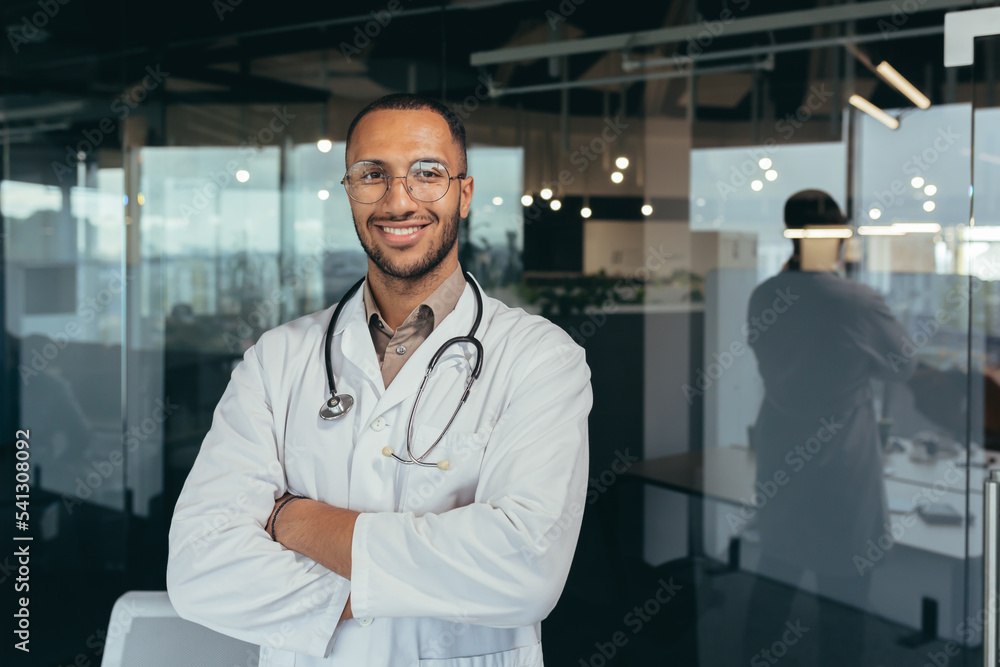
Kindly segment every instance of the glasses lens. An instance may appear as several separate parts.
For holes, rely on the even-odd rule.
[[[388,187],[388,178],[384,169],[375,163],[369,162],[358,162],[351,166],[347,173],[345,181],[349,195],[357,201],[363,203],[375,203],[384,195]]]
[[[445,166],[436,161],[420,160],[412,164],[407,174],[407,184],[411,195],[416,199],[426,202],[432,202],[442,198],[447,192],[450,182],[449,173]]]

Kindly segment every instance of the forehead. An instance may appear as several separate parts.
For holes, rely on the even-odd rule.
[[[437,157],[457,165],[459,161],[459,149],[444,118],[432,110],[380,110],[369,113],[358,122],[352,135],[347,157],[348,165],[360,160],[380,160],[389,163],[398,162],[408,164],[416,159],[424,157]]]

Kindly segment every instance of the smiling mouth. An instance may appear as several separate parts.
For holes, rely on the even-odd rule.
[[[426,224],[416,226],[395,228],[393,227],[378,226],[382,231],[389,234],[401,236],[413,234],[427,226]]]

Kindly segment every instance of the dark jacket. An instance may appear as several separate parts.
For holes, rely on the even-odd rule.
[[[758,508],[757,523],[765,553],[788,563],[829,575],[859,574],[853,556],[864,556],[870,539],[875,541],[887,531],[888,517],[876,419],[869,380],[907,381],[915,363],[905,354],[907,334],[878,293],[868,287],[828,273],[785,271],[757,286],[749,302],[747,333],[766,391],[754,430],[752,445],[756,451],[758,488],[770,481],[773,494]]]

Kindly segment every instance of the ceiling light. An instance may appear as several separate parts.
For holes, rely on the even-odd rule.
[[[502,205],[503,204],[503,200],[501,197],[497,196],[492,199],[492,201],[493,205],[498,206]]]
[[[540,191],[540,195],[542,199],[547,200],[551,199],[553,192],[550,188],[544,188]]]
[[[617,184],[623,182],[623,175],[620,171],[616,171],[611,173],[611,180]]]
[[[924,202],[923,206],[923,210],[927,212],[931,212],[935,210],[936,206],[933,201],[928,200]]]
[[[777,176],[777,174],[776,170],[771,169],[765,172],[765,177],[768,181],[772,181],[776,180]]]
[[[922,187],[925,183],[924,179],[920,176],[916,176],[910,181],[912,188],[918,189]]]
[[[763,187],[763,182],[759,180],[755,180],[751,182],[751,189],[755,191],[760,191]]]
[[[772,165],[772,159],[765,157],[760,159],[758,163],[760,168],[765,170],[770,169]]]
[[[592,214],[592,210],[589,207],[585,206],[581,209],[580,213],[581,217],[586,218],[590,218]]]
[[[237,180],[242,183],[244,183],[248,181],[250,177],[249,171],[242,169],[237,171],[235,175]]]
[[[859,95],[855,94],[849,98],[849,103],[893,130],[899,129],[899,120],[891,116],[881,109]]]
[[[871,220],[876,220],[880,218],[883,212],[878,208],[873,208],[869,210],[868,215]]]
[[[331,151],[332,147],[332,141],[324,138],[317,141],[317,149],[323,153],[327,153]]]
[[[928,109],[931,105],[930,100],[887,62],[883,61],[876,67],[876,71],[889,83],[914,103],[918,107],[922,109]]]
[[[832,226],[823,226],[823,227],[800,229],[786,229],[784,232],[784,238],[794,239],[839,238],[850,238],[853,234],[852,229],[848,227]]]
[[[641,207],[641,211],[644,216],[648,216],[652,214],[653,210],[652,206],[649,204],[645,204]]]
[[[903,233],[937,233],[941,231],[941,226],[937,223],[893,223],[892,228]]]
[[[330,192],[326,189],[322,189],[318,191],[317,195],[320,200],[324,201],[328,200],[330,196]]]
[[[874,236],[901,236],[906,233],[891,226],[859,226],[857,231],[859,235]]]
[[[531,206],[533,202],[533,198],[530,194],[526,194],[521,197],[521,204],[526,207]]]
[[[629,161],[627,157],[622,156],[615,159],[615,164],[618,169],[625,169],[629,166]]]
[[[988,242],[995,242],[1000,241],[1000,227],[994,226],[979,226],[971,227],[959,226],[958,230],[961,238],[965,241]]]
[[[928,196],[934,196],[937,192],[937,187],[932,184],[928,184],[924,189],[924,194]]]
[[[561,204],[560,200],[556,199],[552,199],[550,202],[550,207],[553,211],[557,211],[561,209]]]

